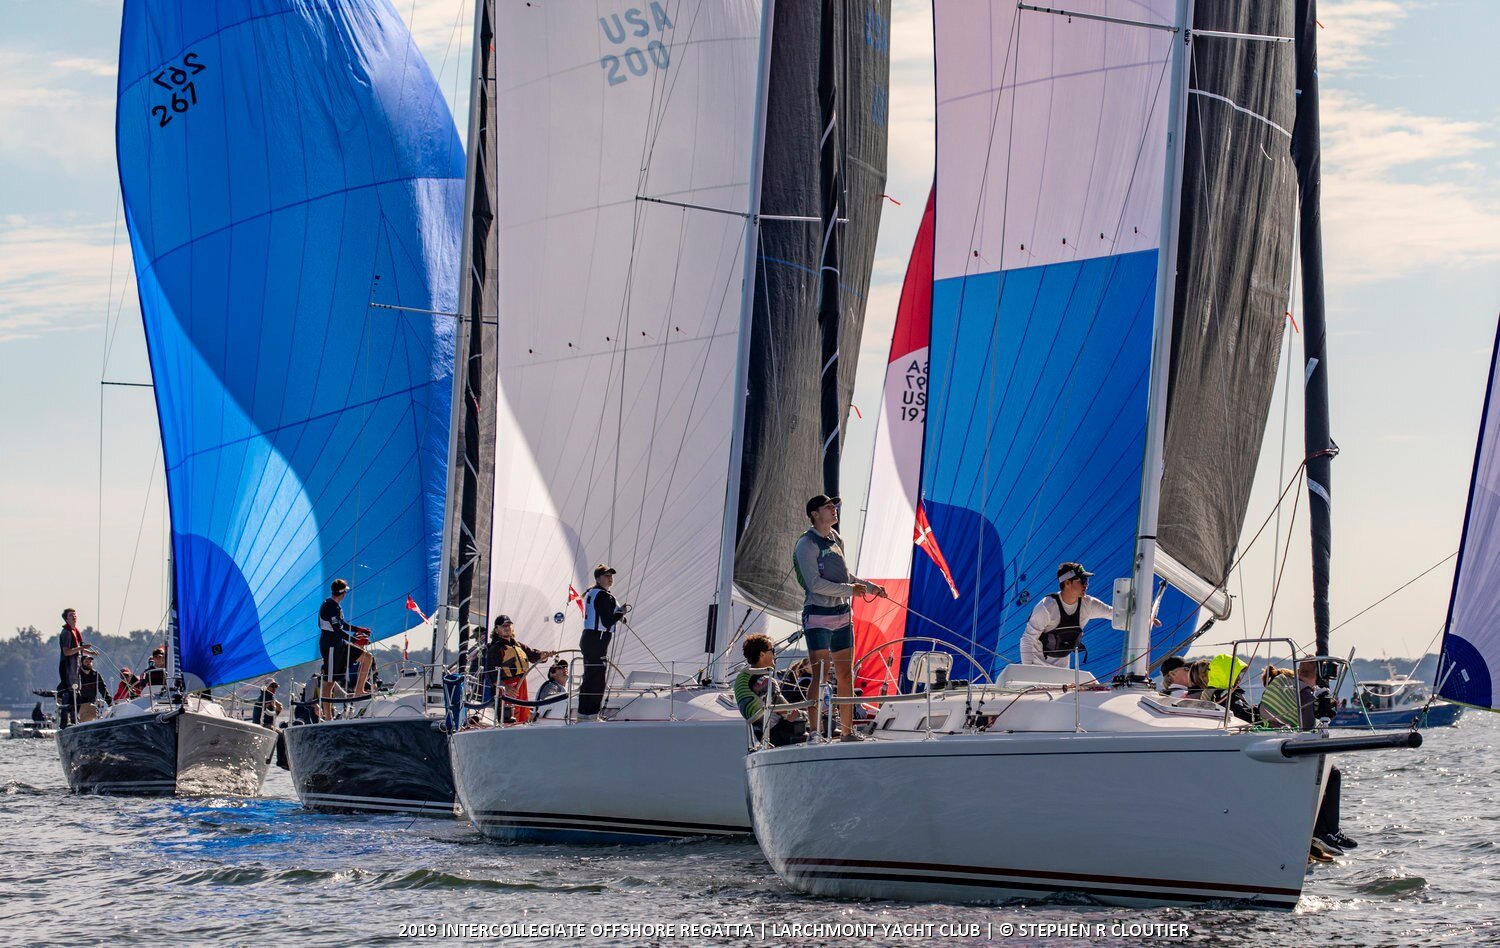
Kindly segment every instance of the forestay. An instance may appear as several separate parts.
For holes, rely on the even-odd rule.
[[[1500,630],[1494,619],[1500,607],[1500,426],[1493,415],[1497,408],[1495,393],[1500,381],[1500,333],[1497,337],[1487,387],[1468,502],[1437,675],[1439,697],[1482,708],[1500,710],[1494,685],[1500,665]]]
[[[502,3],[496,10],[499,307],[498,396],[490,613],[514,616],[527,643],[576,645],[582,619],[569,602],[569,586],[581,592],[592,583],[591,566],[602,561],[617,567],[620,598],[634,605],[629,632],[621,628],[613,658],[619,665],[702,660],[709,611],[718,587],[721,528],[728,481],[745,241],[762,17],[754,0],[631,3],[625,4]]]
[[[924,509],[963,596],[955,600],[941,571],[926,557],[915,558],[911,594],[914,613],[906,633],[955,639],[991,665],[1019,658],[1018,641],[1037,598],[1056,590],[1055,567],[1063,560],[1080,560],[1099,575],[1097,594],[1108,596],[1110,579],[1130,576],[1139,504],[1156,279],[1162,214],[1172,31],[1176,3],[1157,0],[1130,5],[1128,16],[1146,25],[1115,23],[1022,10],[1011,0],[994,0],[980,13],[971,0],[940,0],[935,5],[937,124],[937,193],[928,416],[921,483]],[[1119,632],[1097,622],[1086,632],[1087,669],[1104,678],[1119,670],[1123,642]],[[1171,592],[1160,607],[1164,628],[1192,617],[1192,604]],[[1072,5],[1078,12],[1115,16],[1119,5],[1087,0]]]
[[[455,306],[463,183],[463,152],[444,99],[400,19],[385,0],[198,2],[127,0],[123,14],[116,144],[166,460],[182,667],[191,685],[229,682],[312,660],[317,650],[316,611],[331,579],[341,575],[355,586],[345,608],[356,621],[389,635],[405,628],[407,595],[429,612],[435,599],[446,468],[453,348],[451,313]]]

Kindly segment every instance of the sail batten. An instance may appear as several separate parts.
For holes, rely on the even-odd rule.
[[[192,687],[236,681],[317,658],[317,608],[334,576],[355,585],[345,610],[384,637],[404,630],[408,595],[429,612],[435,599],[448,445],[452,339],[453,310],[462,188],[462,150],[441,93],[399,17],[384,0],[186,4],[129,0],[123,14],[116,137],[122,187],[162,433],[172,527],[172,566],[182,670]]]

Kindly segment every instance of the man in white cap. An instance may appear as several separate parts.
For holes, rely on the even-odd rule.
[[[1064,562],[1057,569],[1059,591],[1042,598],[1034,607],[1021,641],[1021,660],[1023,664],[1046,665],[1067,668],[1074,653],[1079,650],[1083,628],[1091,621],[1113,616],[1112,606],[1086,593],[1091,573],[1078,562]]]

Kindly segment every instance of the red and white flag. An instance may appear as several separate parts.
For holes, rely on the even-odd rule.
[[[568,604],[576,603],[582,616],[585,612],[585,608],[583,598],[571,583],[568,588]]]
[[[428,621],[428,617],[422,612],[412,597],[408,595],[405,605],[406,610],[416,613],[424,623]]]
[[[959,598],[959,592],[927,518],[924,507],[920,501],[917,506],[914,539],[915,545],[925,552],[942,573],[954,598]]]

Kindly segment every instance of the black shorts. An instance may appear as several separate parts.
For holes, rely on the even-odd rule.
[[[347,676],[350,666],[358,661],[364,654],[364,649],[349,643],[334,646],[332,650],[332,656],[334,668],[330,675],[326,657],[322,664],[321,669],[326,681],[330,678],[339,680]]]

